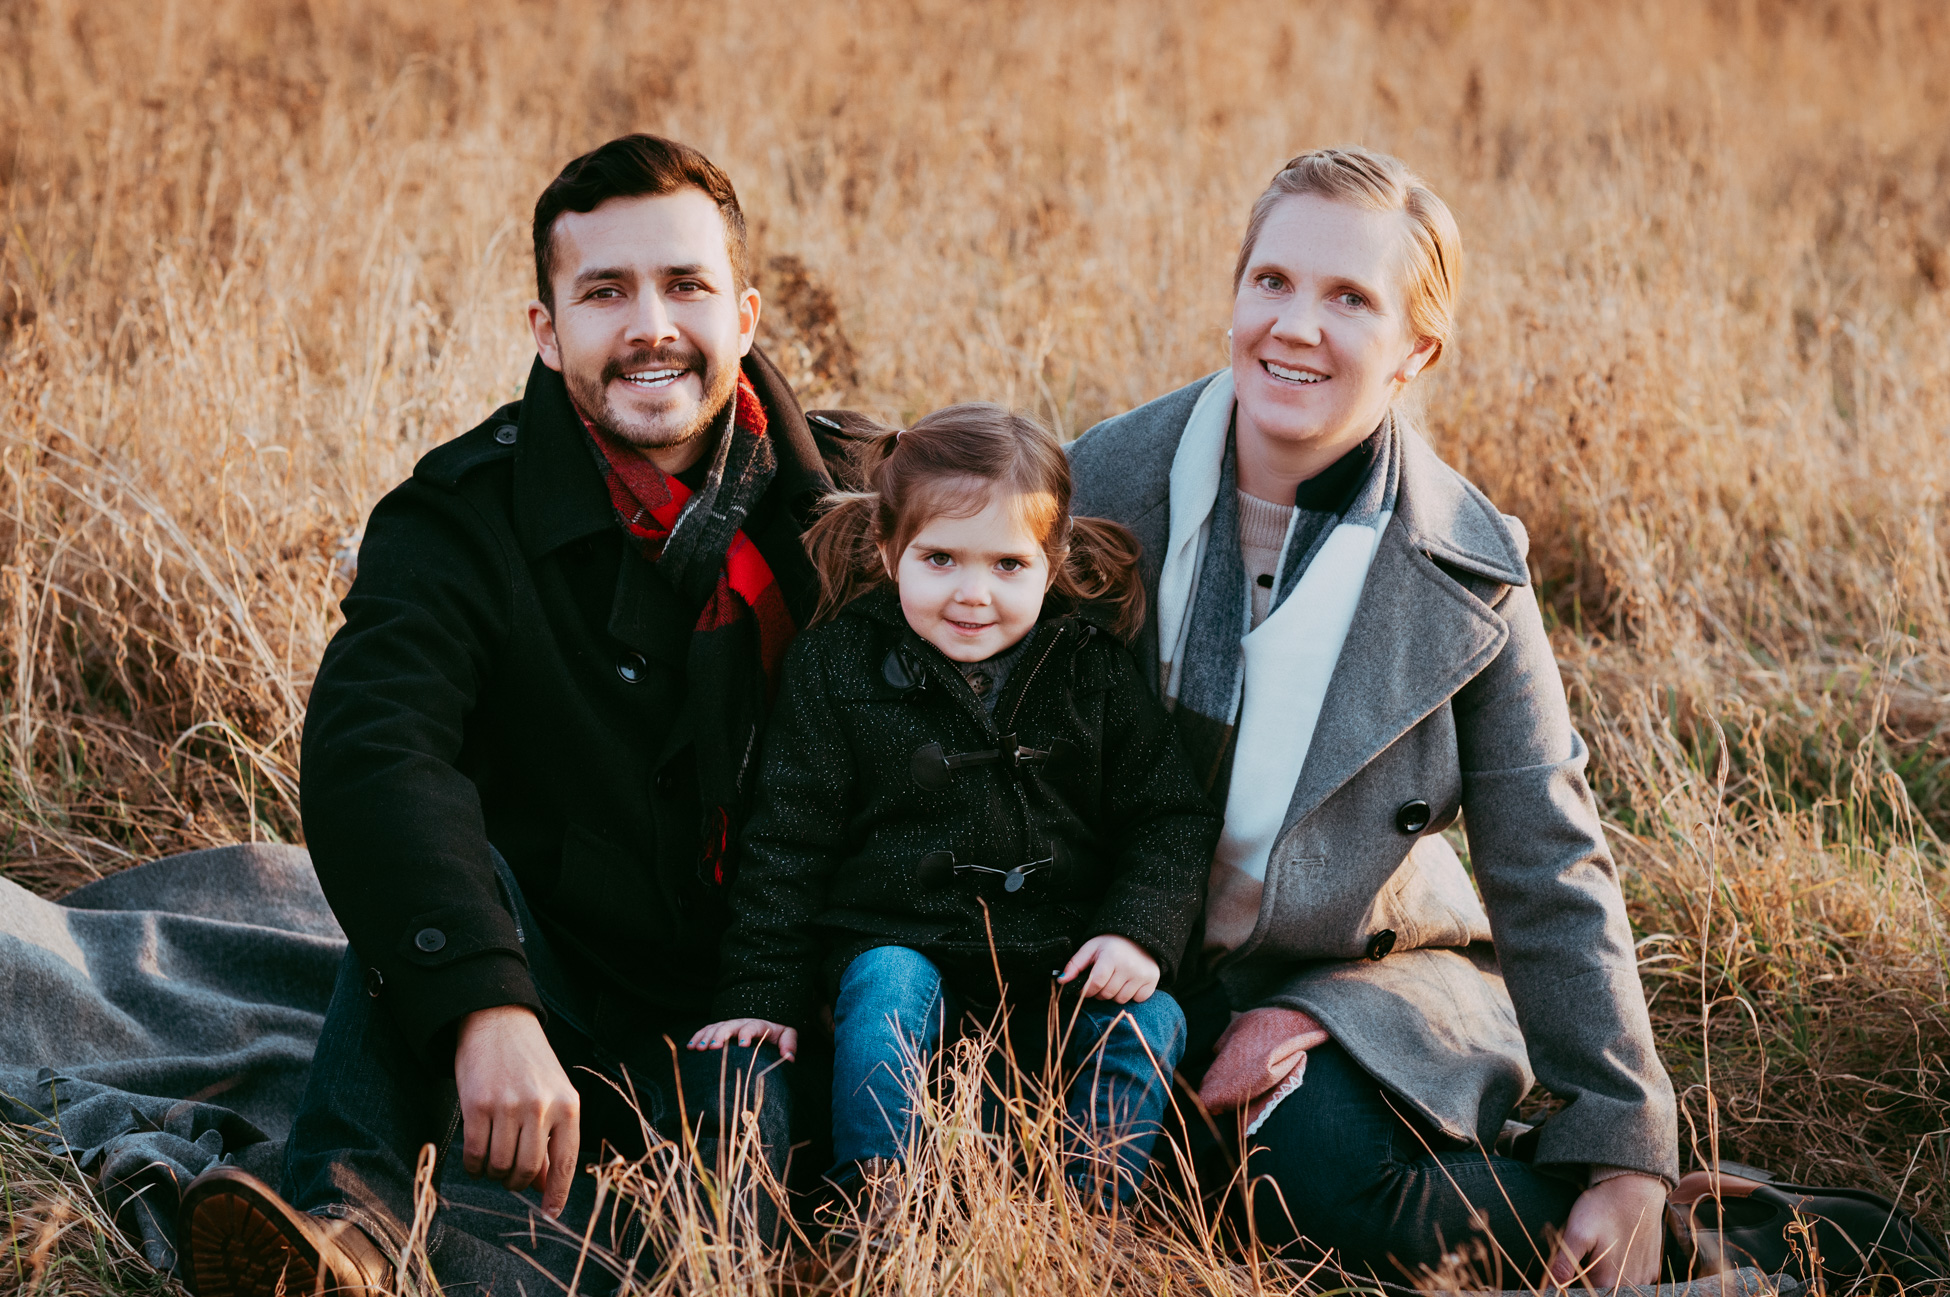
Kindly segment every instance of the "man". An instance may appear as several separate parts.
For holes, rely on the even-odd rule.
[[[538,353],[523,399],[431,453],[372,512],[342,628],[324,655],[305,722],[303,818],[320,881],[351,941],[287,1157],[282,1195],[228,1167],[202,1175],[185,1195],[183,1233],[190,1283],[203,1295],[388,1287],[412,1212],[419,1150],[461,1139],[464,1170],[532,1196],[487,1203],[478,1183],[451,1174],[426,1247],[439,1279],[510,1292],[537,1271],[504,1245],[517,1236],[545,1267],[573,1267],[573,1247],[535,1245],[528,1205],[581,1233],[592,1195],[585,1165],[605,1142],[628,1156],[643,1150],[637,1116],[615,1096],[622,1084],[665,1136],[689,1113],[707,1158],[723,1121],[753,1110],[775,1165],[786,1145],[784,1085],[764,1081],[776,1053],[698,1054],[671,1047],[708,1018],[739,815],[748,799],[761,723],[786,644],[812,611],[818,581],[798,537],[831,479],[791,391],[753,344],[761,303],[748,278],[744,222],[730,181],[694,148],[634,134],[572,161],[539,198],[533,224],[539,298],[527,310]]]

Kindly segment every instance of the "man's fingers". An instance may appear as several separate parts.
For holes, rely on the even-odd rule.
[[[472,1109],[463,1109],[463,1166],[469,1175],[480,1176],[485,1167],[492,1126],[490,1119],[484,1111]]]
[[[501,1109],[496,1111],[492,1124],[486,1156],[485,1173],[492,1179],[506,1180],[512,1173],[518,1151],[521,1132],[521,1123],[510,1110]]]
[[[542,1181],[547,1165],[548,1146],[546,1133],[540,1115],[536,1114],[521,1122],[519,1139],[513,1163],[503,1183],[512,1191],[522,1191]]]
[[[556,1121],[549,1135],[547,1154],[547,1174],[543,1197],[543,1212],[551,1218],[559,1217],[567,1202],[579,1157],[579,1120]]]

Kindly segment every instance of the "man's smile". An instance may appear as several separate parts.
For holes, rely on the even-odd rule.
[[[692,371],[688,368],[646,370],[620,375],[621,380],[642,390],[652,390],[665,387]]]

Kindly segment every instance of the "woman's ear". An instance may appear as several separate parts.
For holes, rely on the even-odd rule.
[[[1441,340],[1436,338],[1421,338],[1405,359],[1394,375],[1395,381],[1405,385],[1418,375],[1435,357],[1441,347]]]

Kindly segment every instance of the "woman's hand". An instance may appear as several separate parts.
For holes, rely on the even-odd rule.
[[[1161,975],[1157,961],[1139,945],[1122,936],[1104,933],[1087,941],[1070,960],[1057,980],[1066,985],[1087,967],[1091,972],[1081,991],[1084,997],[1106,999],[1120,1004],[1146,1001],[1156,989]]]
[[[1621,1285],[1648,1285],[1657,1283],[1662,1253],[1667,1187],[1661,1178],[1633,1172],[1608,1179],[1585,1190],[1576,1200],[1549,1268],[1553,1281],[1564,1286],[1576,1281],[1599,1291]]]
[[[695,1050],[720,1049],[735,1036],[739,1045],[744,1048],[770,1039],[775,1042],[782,1058],[787,1061],[795,1060],[798,1038],[796,1029],[756,1018],[740,1018],[713,1023],[699,1029],[688,1042],[688,1048]]]

